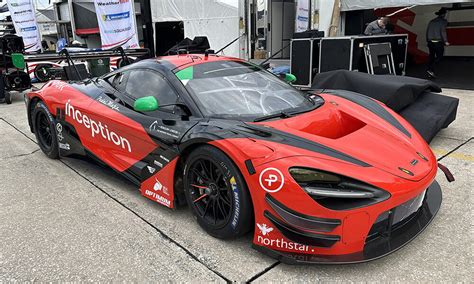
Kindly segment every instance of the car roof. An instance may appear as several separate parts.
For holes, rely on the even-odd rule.
[[[122,71],[138,68],[148,68],[165,71],[166,72],[176,72],[184,69],[191,66],[202,64],[210,62],[227,61],[237,61],[241,62],[246,61],[239,58],[223,56],[215,55],[214,54],[206,56],[203,54],[185,54],[179,55],[165,56],[141,60],[131,65],[123,67],[103,76],[109,76]]]
[[[211,62],[222,61],[244,61],[241,59],[232,57],[222,56],[211,54],[207,56],[203,54],[183,54],[181,55],[175,55],[159,57],[155,59],[157,62],[162,64],[166,66],[172,70],[177,70],[175,69],[181,70],[190,66]]]

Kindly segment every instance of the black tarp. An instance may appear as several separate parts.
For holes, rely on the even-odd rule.
[[[192,40],[188,38],[183,39],[183,40],[174,46],[169,49],[165,54],[166,55],[173,55],[178,54],[180,50],[186,50],[187,53],[203,53],[208,49],[210,48],[209,42],[207,37],[203,36],[197,36]]]
[[[446,128],[455,118],[459,101],[458,99],[438,94],[434,94],[441,92],[441,88],[431,81],[415,78],[403,76],[383,75],[372,75],[365,73],[342,70],[318,73],[313,80],[312,89],[337,89],[346,90],[362,94],[378,100],[382,102],[398,113],[414,126],[426,141],[430,142],[435,135],[443,128]]]

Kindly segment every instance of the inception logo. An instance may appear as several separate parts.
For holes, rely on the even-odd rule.
[[[65,111],[66,115],[70,117],[78,123],[91,130],[91,138],[101,137],[105,140],[114,144],[129,152],[132,151],[130,143],[127,139],[110,130],[106,124],[102,124],[102,122],[97,122],[91,118],[84,114],[79,110],[75,109],[69,99],[65,106]]]

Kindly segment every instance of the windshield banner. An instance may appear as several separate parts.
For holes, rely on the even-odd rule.
[[[22,37],[25,48],[25,52],[32,52],[37,51],[41,49],[41,40],[37,23],[35,15],[35,10],[33,5],[32,0],[7,0],[8,9],[11,15],[12,21],[16,31],[17,35]]]
[[[130,48],[139,48],[138,41],[135,14],[133,8],[132,0],[94,0],[96,12],[100,33],[102,48],[105,49],[109,49],[121,46],[125,49]]]
[[[298,0],[297,3],[296,15],[295,32],[303,32],[309,29],[309,1],[311,0]]]

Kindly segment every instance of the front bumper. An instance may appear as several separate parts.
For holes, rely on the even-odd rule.
[[[422,205],[418,210],[403,221],[395,226],[390,224],[387,230],[381,235],[366,242],[363,251],[342,255],[312,255],[292,253],[277,251],[263,246],[253,245],[254,248],[264,253],[285,263],[292,264],[344,264],[364,262],[377,259],[387,255],[401,248],[419,235],[430,223],[434,218],[440,208],[442,199],[442,195],[441,188],[435,180],[427,189]]]

